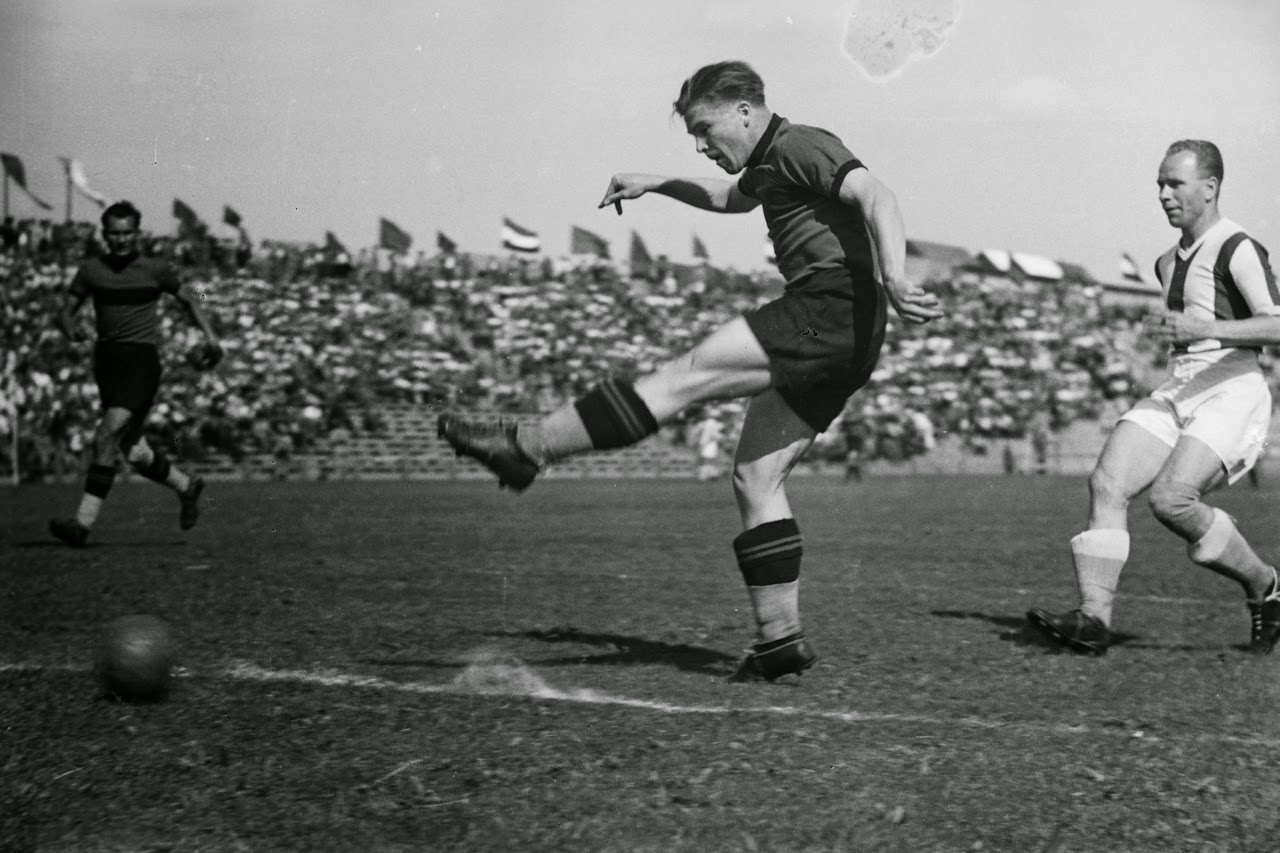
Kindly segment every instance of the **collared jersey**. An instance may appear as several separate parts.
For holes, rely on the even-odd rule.
[[[820,128],[794,124],[775,114],[749,158],[737,186],[744,195],[760,199],[779,269],[789,283],[819,269],[847,267],[876,281],[874,254],[866,224],[859,210],[839,201],[839,189],[848,172],[865,167],[834,134]]]
[[[162,293],[176,294],[181,283],[169,262],[153,258],[136,257],[121,265],[97,257],[87,259],[81,264],[70,285],[72,295],[91,297],[95,307],[97,342],[142,343],[158,346],[161,342],[157,304]]]
[[[1268,263],[1267,251],[1235,223],[1223,217],[1189,247],[1183,249],[1177,244],[1156,260],[1155,273],[1164,291],[1166,307],[1170,310],[1207,320],[1238,320],[1257,315],[1280,315],[1280,292]],[[1217,340],[1205,339],[1175,349],[1175,355],[1191,354],[1201,361],[1217,361],[1236,347],[1225,347]]]

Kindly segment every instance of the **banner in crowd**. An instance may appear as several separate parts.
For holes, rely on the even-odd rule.
[[[692,239],[692,253],[693,257],[706,260],[709,260],[709,254],[704,244],[699,237],[695,234]]]
[[[94,202],[100,207],[106,207],[106,197],[89,186],[86,173],[82,162],[76,159],[64,157],[58,157],[63,165],[67,178],[73,187],[83,196],[87,199]]]
[[[27,186],[24,166],[21,160],[15,155],[7,153],[0,153],[0,164],[2,164],[6,179],[11,179],[40,207],[45,210],[51,210],[52,206],[35,195]]]
[[[646,278],[651,275],[653,263],[649,252],[638,232],[632,230],[632,235],[630,251],[630,269],[633,276]]]
[[[541,241],[536,232],[523,227],[515,223],[510,218],[504,218],[501,231],[501,244],[504,248],[520,252],[535,253],[541,251]]]
[[[572,226],[569,252],[573,255],[594,255],[603,259],[609,259],[610,255],[608,241],[592,232],[577,226]]]
[[[379,244],[381,248],[397,253],[404,253],[408,251],[412,243],[411,235],[386,218],[379,218]]]
[[[448,254],[454,253],[457,249],[457,244],[442,232],[437,231],[437,246],[439,251]]]

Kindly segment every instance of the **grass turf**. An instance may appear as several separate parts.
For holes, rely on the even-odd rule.
[[[1081,478],[881,478],[854,485],[814,476],[788,486],[806,543],[801,607],[821,661],[808,675],[764,686],[725,683],[751,633],[750,614],[728,543],[739,530],[727,484],[678,481],[546,481],[517,497],[482,482],[211,483],[199,527],[178,533],[176,500],[146,482],[120,485],[87,548],[73,551],[51,543],[43,525],[75,501],[74,487],[0,490],[5,539],[0,548],[0,850],[165,850],[1214,851],[1263,852],[1280,848],[1280,777],[1275,773],[1280,659],[1244,656],[1247,619],[1238,589],[1188,562],[1183,546],[1135,505],[1132,555],[1115,613],[1124,642],[1099,659],[1052,652],[1022,628],[1027,607],[1070,608],[1076,599],[1066,544],[1085,516]],[[101,697],[87,669],[99,627],[127,612],[162,615],[181,636],[184,674],[167,703],[122,705]],[[1237,488],[1215,497],[1268,559],[1277,556],[1274,484]]]

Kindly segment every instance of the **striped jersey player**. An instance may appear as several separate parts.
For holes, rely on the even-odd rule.
[[[1236,482],[1256,464],[1265,444],[1273,402],[1257,356],[1262,345],[1280,342],[1280,297],[1265,249],[1237,224],[1220,215],[1218,200],[1224,172],[1220,150],[1210,141],[1184,140],[1169,146],[1158,173],[1159,199],[1169,223],[1181,231],[1179,242],[1161,256],[1154,267],[1164,293],[1165,312],[1147,319],[1147,333],[1172,347],[1166,381],[1124,415],[1109,438],[1090,479],[1091,505],[1088,528],[1070,541],[1082,604],[1065,615],[1032,609],[1029,621],[1052,640],[1075,650],[1098,654],[1114,641],[1109,627],[1114,596],[1129,550],[1127,503],[1148,489],[1151,509],[1162,524],[1186,541],[1191,561],[1241,584],[1252,623],[1248,651],[1268,654],[1280,638],[1280,587],[1275,569],[1256,554],[1228,514],[1202,500],[1213,489]]]

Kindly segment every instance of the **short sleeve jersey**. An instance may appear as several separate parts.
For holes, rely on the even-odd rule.
[[[1259,315],[1280,315],[1280,292],[1269,264],[1266,250],[1234,222],[1223,217],[1185,250],[1176,244],[1156,261],[1155,271],[1164,291],[1167,309],[1207,320],[1237,320]],[[1210,353],[1228,348],[1215,340],[1203,340],[1179,348],[1175,351],[1202,354],[1200,359],[1217,360]]]
[[[70,285],[72,295],[92,297],[95,311],[97,340],[101,343],[140,343],[158,346],[161,342],[157,305],[162,293],[176,294],[180,285],[177,274],[167,261],[151,258],[136,257],[124,263],[113,263],[111,259],[97,258],[86,259],[78,269]]]
[[[737,184],[743,194],[760,200],[780,271],[790,284],[819,269],[847,267],[857,276],[875,279],[874,254],[864,218],[858,210],[838,200],[841,184],[851,171],[865,167],[834,134],[816,127],[794,124],[775,114],[753,151]]]

